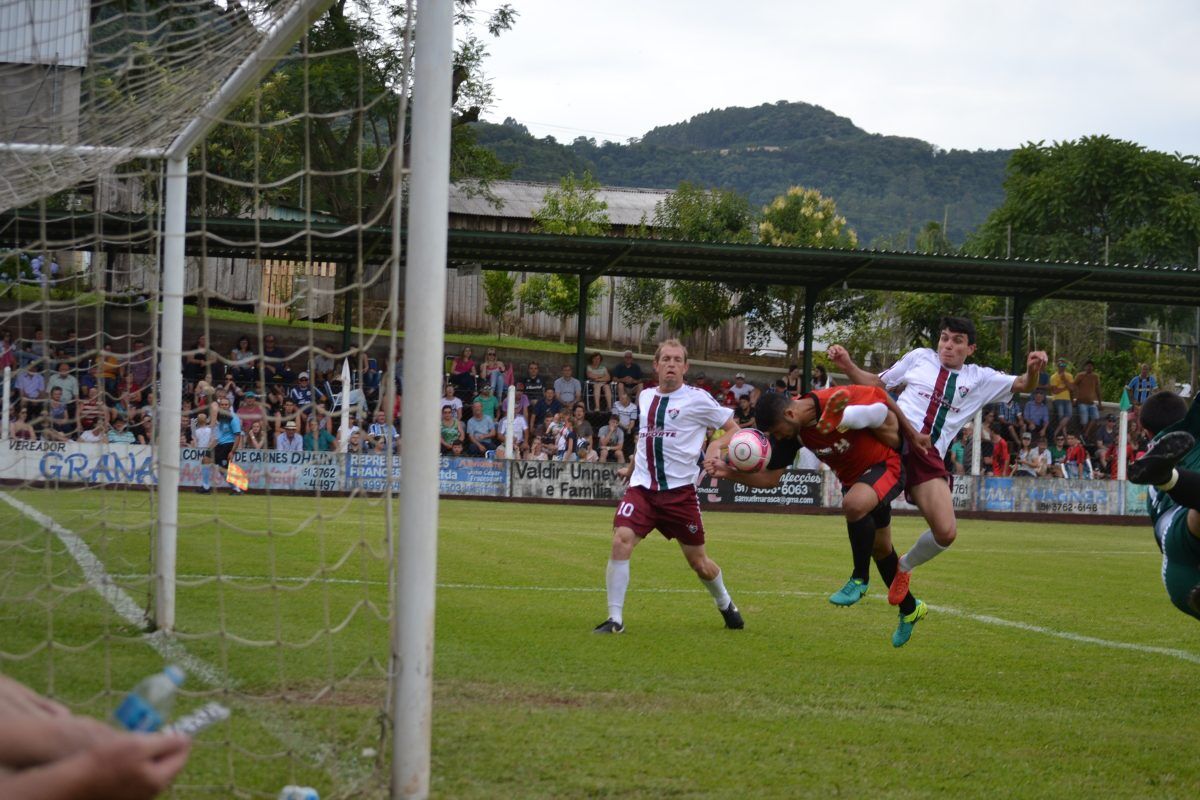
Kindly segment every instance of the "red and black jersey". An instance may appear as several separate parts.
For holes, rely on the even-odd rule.
[[[842,484],[848,486],[854,483],[871,467],[892,458],[898,458],[898,452],[884,444],[869,430],[849,430],[842,432],[835,429],[827,434],[820,434],[815,427],[805,427],[799,436],[783,441],[771,437],[772,457],[767,469],[780,469],[792,464],[801,446],[806,447],[833,470]],[[847,391],[850,396],[849,405],[867,405],[885,402],[883,389],[873,386],[850,385],[832,387],[811,392],[803,397],[815,399],[817,418],[821,414],[827,400],[835,391]]]

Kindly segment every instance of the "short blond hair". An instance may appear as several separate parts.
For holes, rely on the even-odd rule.
[[[675,338],[671,338],[660,342],[656,349],[654,356],[654,361],[657,362],[664,348],[669,347],[676,347],[682,350],[685,363],[688,359],[688,354],[686,346],[682,342]]]

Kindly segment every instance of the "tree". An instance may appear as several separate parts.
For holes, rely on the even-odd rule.
[[[1150,151],[1135,143],[1097,135],[1049,145],[1029,143],[1011,155],[1004,185],[1006,198],[968,242],[970,253],[1004,258],[1011,225],[1012,253],[1015,257],[1082,261],[1107,263],[1166,264],[1194,264],[1200,237],[1200,159],[1196,157]]]
[[[601,185],[586,171],[578,181],[572,172],[561,179],[559,190],[548,190],[543,197],[543,205],[533,213],[534,231],[552,234],[586,236],[602,236],[607,234],[611,227],[607,211],[607,203],[596,196]]]
[[[228,121],[211,132],[198,159],[213,173],[263,186],[258,202],[309,208],[351,223],[379,216],[391,201],[392,173],[387,157],[396,140],[401,95],[411,89],[398,81],[406,72],[401,38],[406,20],[404,3],[393,0],[367,0],[357,3],[338,0],[310,27],[304,41],[296,46],[292,58],[282,60],[252,94],[228,114]],[[510,173],[493,153],[477,145],[470,125],[491,102],[492,90],[481,69],[488,50],[471,30],[477,0],[456,0],[456,24],[463,30],[455,56],[451,104],[453,111],[451,179],[473,178],[484,182]],[[209,213],[243,215],[254,196],[238,186],[210,181],[190,183],[191,203],[202,204]],[[506,3],[493,10],[484,24],[493,37],[512,27],[517,13]]]
[[[542,206],[533,213],[534,231],[562,235],[598,236],[606,235],[611,226],[607,213],[607,203],[596,196],[601,185],[586,171],[578,181],[572,172],[561,179],[559,189],[545,192]],[[521,286],[519,295],[527,311],[547,313],[560,319],[560,342],[565,342],[568,318],[578,313],[579,295],[579,281],[574,275],[535,275]],[[604,285],[596,280],[588,285],[587,310],[590,315],[599,299],[604,293]]]
[[[497,270],[484,271],[482,281],[485,298],[485,314],[494,322],[497,338],[503,332],[504,324],[515,308],[515,297],[514,292],[516,280],[515,276],[510,272]]]
[[[534,313],[543,312],[560,320],[560,343],[565,342],[568,321],[570,317],[577,314],[579,303],[579,281],[575,275],[540,274],[531,277],[520,287],[519,294],[527,312]],[[594,311],[599,300],[604,294],[604,284],[598,281],[594,281],[588,285],[587,306],[588,315]]]
[[[684,181],[673,193],[656,205],[653,226],[666,238],[703,242],[749,243],[754,238],[753,213],[748,201],[737,193],[719,189],[706,190]],[[665,320],[683,335],[702,333],[701,356],[707,358],[710,332],[718,328],[738,311],[734,301],[734,290],[721,282],[672,281],[665,292],[671,299],[662,309]]]
[[[846,219],[838,214],[835,202],[813,189],[793,186],[764,208],[758,236],[763,243],[781,246],[851,248],[857,246],[857,235],[846,226]],[[760,344],[774,334],[784,341],[789,357],[798,357],[804,322],[804,287],[755,285],[744,293],[742,307],[746,310],[752,340]],[[873,294],[833,290],[825,293],[816,308],[814,325],[846,321],[870,313]]]
[[[659,279],[643,278],[625,278],[617,284],[615,299],[622,324],[631,328],[646,325],[655,317],[661,315],[665,299],[667,282]]]

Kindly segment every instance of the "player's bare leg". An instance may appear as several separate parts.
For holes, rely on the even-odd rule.
[[[618,527],[614,529],[610,557],[606,570],[606,587],[609,617],[594,629],[594,633],[620,633],[624,631],[623,618],[623,605],[630,579],[630,560],[633,550],[642,538],[636,535],[633,530],[627,527]]]
[[[725,621],[726,627],[732,629],[742,629],[745,623],[724,585],[720,567],[708,557],[704,545],[688,545],[680,543],[681,551],[714,600]]]
[[[916,567],[934,558],[951,545],[956,537],[957,530],[952,497],[948,483],[942,479],[934,478],[911,488],[910,493],[930,528],[921,534],[910,550],[900,558],[896,579],[889,588],[888,601],[897,606],[907,592],[911,571]]]

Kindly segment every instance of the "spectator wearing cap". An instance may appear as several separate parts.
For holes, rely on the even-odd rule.
[[[736,372],[734,382],[729,388],[729,392],[733,395],[735,403],[739,403],[743,397],[749,397],[752,406],[756,401],[757,390],[753,385],[747,382],[743,372]]]
[[[283,452],[302,452],[304,448],[303,437],[299,434],[297,420],[291,419],[286,422],[283,427],[283,432],[277,435],[275,447],[276,451]]]
[[[1072,414],[1074,395],[1074,376],[1067,369],[1068,364],[1065,359],[1059,358],[1056,363],[1057,370],[1049,377],[1050,397],[1056,422],[1055,429],[1055,437],[1063,434]]]
[[[492,386],[489,383],[485,383],[480,387],[479,394],[472,399],[472,404],[477,403],[481,404],[485,415],[494,420],[498,416],[500,405],[499,399],[494,395]]]
[[[1046,403],[1044,391],[1039,386],[1032,394],[1023,411],[1023,422],[1024,432],[1032,434],[1035,438],[1046,435],[1049,424],[1049,408]]]
[[[313,392],[310,381],[310,374],[306,371],[302,371],[297,376],[297,383],[289,389],[288,396],[304,414],[310,413],[313,405]]]
[[[47,397],[46,383],[42,370],[42,363],[38,361],[33,361],[19,373],[13,381],[19,393],[21,401],[36,409],[40,407]]]
[[[612,379],[608,369],[603,363],[601,353],[594,352],[590,355],[586,371],[586,376],[588,384],[588,409],[595,412],[610,410],[612,404],[612,392],[610,384]]]
[[[634,360],[633,352],[627,349],[623,355],[622,362],[614,367],[611,371],[612,378],[625,389],[631,399],[636,403],[638,395],[643,387],[643,374],[641,368]]]
[[[254,421],[264,424],[267,417],[267,410],[260,404],[257,392],[252,390],[246,392],[236,412],[241,421],[243,430],[249,431]],[[202,407],[198,403],[196,407]]]
[[[1080,422],[1083,427],[1082,435],[1086,439],[1090,432],[1090,428],[1098,422],[1100,417],[1101,391],[1100,375],[1095,370],[1093,361],[1087,359],[1084,363],[1083,372],[1077,374],[1074,379],[1073,389]]]

